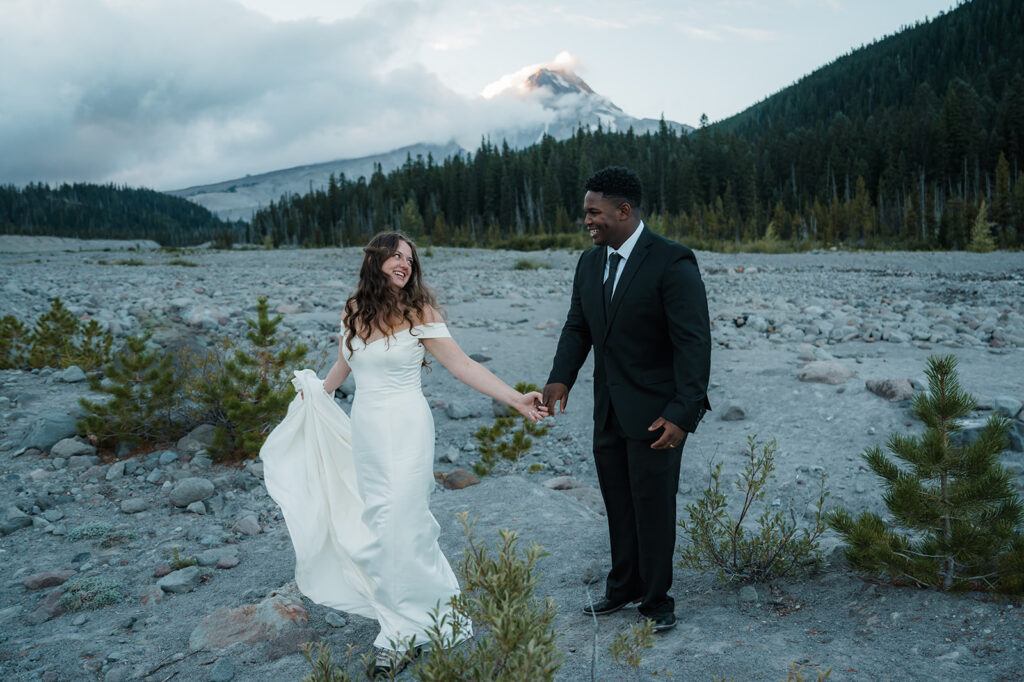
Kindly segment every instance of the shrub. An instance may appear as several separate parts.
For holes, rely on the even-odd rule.
[[[172,547],[172,555],[168,563],[173,570],[180,570],[197,564],[197,558],[190,556],[182,556],[178,547]]]
[[[500,530],[496,556],[491,556],[485,544],[477,542],[465,512],[460,515],[469,545],[457,567],[463,590],[450,601],[455,617],[435,615],[434,624],[429,631],[430,655],[419,662],[413,670],[413,677],[422,682],[445,682],[458,679],[485,680],[509,682],[552,680],[561,663],[562,657],[556,646],[556,634],[553,627],[556,608],[550,596],[540,603],[534,595],[537,579],[535,573],[536,561],[545,554],[535,543],[521,555],[517,549],[517,534],[508,530]],[[459,646],[453,646],[465,636],[466,622],[475,622],[478,632],[474,639]]]
[[[920,586],[935,586],[943,590],[988,589],[1015,594],[1024,593],[1024,537],[1016,530],[1024,515],[1024,508],[1012,484],[1012,477],[998,462],[999,453],[1006,447],[1008,424],[1004,418],[992,416],[975,442],[967,444],[958,435],[962,428],[958,420],[971,412],[976,401],[960,387],[954,356],[930,356],[928,362],[929,391],[913,396],[912,409],[927,427],[920,438],[894,433],[888,439],[888,449],[899,462],[891,461],[877,446],[866,451],[862,457],[886,488],[882,498],[898,525],[910,531],[906,535],[892,529],[877,515],[865,511],[854,520],[846,510],[832,510],[827,521],[847,542],[846,556],[854,566],[868,573],[879,573]]]
[[[515,270],[528,270],[549,269],[551,266],[546,263],[533,259],[527,258],[520,258],[515,261],[513,268]]]
[[[822,560],[818,540],[826,527],[822,509],[826,496],[825,475],[821,478],[813,528],[798,529],[793,511],[773,510],[764,505],[765,485],[773,476],[776,441],[772,440],[758,450],[756,435],[748,438],[745,468],[735,484],[744,497],[738,516],[735,520],[729,514],[726,498],[720,487],[721,462],[716,465],[711,475],[711,485],[696,502],[685,506],[689,521],[680,520],[679,524],[692,540],[691,545],[681,550],[679,565],[701,571],[716,570],[719,578],[726,583],[759,582],[809,572],[820,567]],[[766,507],[757,521],[757,533],[752,533],[744,526],[755,502]]]
[[[329,644],[317,642],[307,642],[300,645],[300,649],[304,658],[312,667],[312,673],[302,678],[301,682],[352,682],[364,676],[351,673],[351,660],[355,646],[348,644],[344,665],[335,664],[331,659],[331,650]]]
[[[654,622],[648,618],[644,618],[628,630],[618,632],[607,650],[616,664],[627,668],[631,671],[633,679],[641,680],[640,669],[644,655],[644,651],[651,649],[654,643]]]
[[[157,349],[147,348],[148,335],[128,337],[124,351],[103,369],[108,382],[103,382],[96,376],[90,377],[90,389],[108,395],[108,400],[95,402],[81,397],[79,402],[88,414],[78,421],[79,432],[94,439],[102,446],[111,447],[119,441],[137,443],[170,439],[178,434],[181,410],[179,398],[180,392],[180,380],[172,369],[172,357]]]
[[[0,369],[14,369],[24,367],[26,363],[26,357],[28,333],[24,325],[15,317],[11,315],[5,315],[0,320]]]
[[[29,336],[28,362],[31,368],[54,367],[65,367],[64,361],[73,349],[73,340],[78,330],[79,324],[78,320],[64,305],[59,296],[52,300],[50,309],[38,318]]]
[[[109,524],[101,522],[93,522],[80,526],[76,527],[67,532],[65,537],[70,540],[75,541],[86,539],[93,539],[102,538],[112,531],[112,527]]]
[[[65,609],[71,612],[95,609],[114,604],[120,601],[124,595],[121,582],[113,579],[94,576],[70,580],[62,586],[65,591],[58,603]]]

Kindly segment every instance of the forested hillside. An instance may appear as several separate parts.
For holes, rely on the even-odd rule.
[[[401,169],[364,179],[335,178],[326,189],[283,198],[254,216],[253,236],[268,235],[275,243],[316,245],[361,242],[372,232],[392,226],[441,244],[547,243],[546,236],[578,232],[583,180],[594,170],[611,163],[635,167],[646,185],[646,219],[656,230],[692,243],[710,246],[769,238],[807,245],[930,248],[964,248],[983,204],[997,245],[1010,248],[1024,245],[1024,182],[1019,181],[1024,159],[1024,3],[1017,0],[977,0],[846,55],[733,118],[679,136],[664,125],[659,133],[643,135],[580,130],[569,141],[546,140],[522,151],[485,141],[471,158],[411,159]]]
[[[184,245],[216,240],[225,243],[244,236],[244,226],[223,222],[206,209],[183,199],[148,189],[78,183],[51,188],[45,184],[30,184],[21,189],[11,186],[0,186],[0,234],[45,235],[80,238],[151,239],[163,245]]]

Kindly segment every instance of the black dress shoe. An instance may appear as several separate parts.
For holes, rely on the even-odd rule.
[[[676,618],[674,613],[670,613],[654,616],[646,617],[654,623],[654,632],[660,632],[669,630],[675,627],[676,623]]]
[[[608,598],[604,598],[594,603],[583,606],[583,612],[588,615],[604,615],[613,613],[631,604],[635,604],[640,602],[640,598],[622,601],[616,601]]]

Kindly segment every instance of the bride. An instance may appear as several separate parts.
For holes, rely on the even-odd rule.
[[[413,242],[397,232],[377,234],[365,248],[357,290],[344,304],[338,358],[321,384],[312,370],[300,370],[293,381],[299,393],[281,424],[269,435],[261,451],[267,490],[281,507],[296,552],[296,584],[311,601],[378,620],[380,627],[371,674],[374,678],[395,675],[428,639],[432,609],[450,622],[455,618],[447,602],[460,591],[457,580],[438,544],[439,526],[429,510],[429,496],[433,489],[434,431],[432,416],[421,390],[420,372],[427,351],[458,379],[482,393],[505,403],[535,422],[547,414],[538,392],[520,393],[466,355],[451,337],[430,290],[425,285]],[[352,371],[358,388],[349,419],[330,397]],[[459,626],[462,639],[471,635],[470,623]]]

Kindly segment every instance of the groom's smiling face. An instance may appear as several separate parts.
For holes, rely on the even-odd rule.
[[[596,246],[610,246],[617,249],[632,233],[636,226],[633,221],[629,204],[616,197],[610,198],[600,192],[588,191],[585,196],[584,205],[585,218],[584,224]]]

